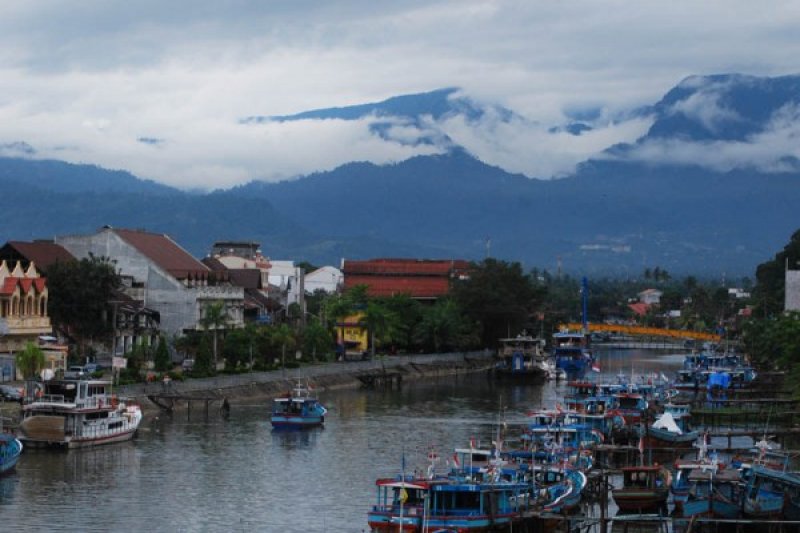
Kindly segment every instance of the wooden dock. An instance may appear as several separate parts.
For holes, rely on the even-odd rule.
[[[170,413],[182,402],[186,402],[187,410],[187,420],[191,418],[192,404],[198,402],[204,406],[204,415],[207,420],[209,418],[210,406],[216,402],[220,403],[219,411],[225,416],[229,410],[229,405],[226,397],[219,393],[211,391],[207,391],[195,393],[181,393],[173,391],[165,391],[163,392],[147,394],[147,398],[156,405],[163,410]]]

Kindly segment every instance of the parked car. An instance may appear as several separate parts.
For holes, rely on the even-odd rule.
[[[83,379],[88,377],[89,373],[85,366],[70,366],[64,373],[64,379]]]
[[[23,396],[19,389],[12,386],[6,385],[0,385],[0,397],[8,401],[14,401],[22,403],[23,399]]]
[[[103,370],[103,366],[99,364],[95,363],[89,363],[84,366],[85,370],[88,374],[92,374],[98,371],[99,371]]]

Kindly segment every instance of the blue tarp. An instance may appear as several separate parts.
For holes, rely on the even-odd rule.
[[[722,372],[716,372],[711,374],[710,375],[708,381],[708,387],[711,388],[716,386],[725,389],[729,388],[731,378],[729,374]]]

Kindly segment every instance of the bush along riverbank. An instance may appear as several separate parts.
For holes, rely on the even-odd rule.
[[[190,379],[180,382],[159,382],[120,386],[119,395],[135,398],[146,411],[159,409],[147,397],[155,395],[177,395],[189,397],[213,396],[227,399],[230,404],[245,403],[255,400],[262,400],[280,395],[299,381],[309,383],[319,391],[354,388],[419,379],[439,377],[490,370],[494,363],[491,351],[383,357],[375,360],[354,362],[337,362],[269,372],[258,372],[235,375],[221,375],[208,378]],[[181,407],[178,401],[176,408]]]

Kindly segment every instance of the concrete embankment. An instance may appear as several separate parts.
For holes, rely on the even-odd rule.
[[[317,390],[332,390],[363,387],[366,382],[388,380],[396,382],[484,371],[493,366],[492,355],[489,351],[474,352],[383,357],[369,361],[327,363],[269,372],[258,372],[234,375],[221,375],[209,378],[191,379],[182,382],[138,384],[120,387],[119,395],[136,398],[145,410],[159,409],[148,399],[148,395],[167,394],[198,398],[207,397],[226,398],[230,404],[247,403],[280,395],[299,381],[311,383]],[[186,403],[178,401],[174,407],[181,408]]]

